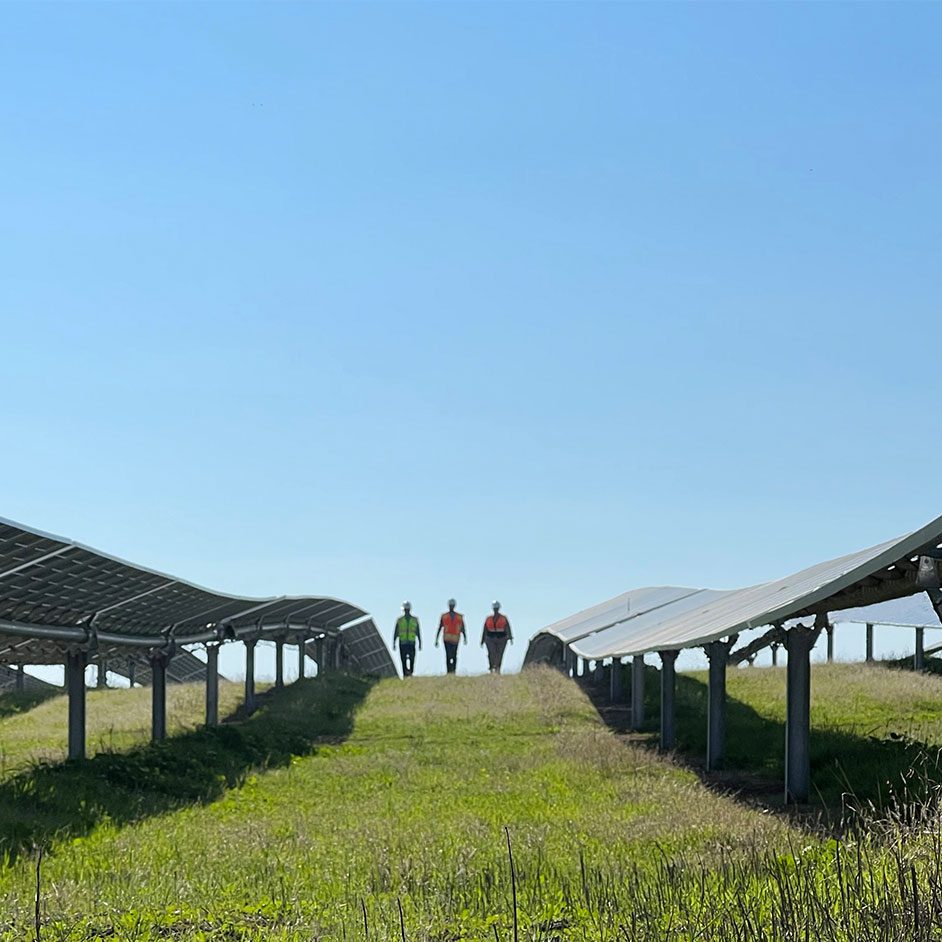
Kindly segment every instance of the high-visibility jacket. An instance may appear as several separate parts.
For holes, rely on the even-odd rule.
[[[415,643],[419,628],[419,620],[414,616],[407,616],[403,615],[396,621],[396,629],[400,643]]]
[[[509,620],[502,614],[488,616],[485,621],[485,632],[494,634],[507,633],[509,626]]]
[[[445,613],[441,616],[442,637],[444,641],[450,643],[456,643],[460,640],[462,631],[465,628],[463,615],[459,613],[450,611]]]

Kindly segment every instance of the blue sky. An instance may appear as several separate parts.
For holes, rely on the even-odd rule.
[[[508,660],[518,663],[527,636],[545,623],[636,585],[674,583],[727,587],[759,581],[898,534],[940,514],[931,476],[942,455],[937,430],[942,163],[940,9],[937,5],[295,4],[5,5],[0,12],[1,311],[5,382],[0,514],[217,588],[242,594],[323,593],[347,597],[373,611],[387,632],[406,596],[430,629],[450,594],[477,627],[493,597],[502,599],[519,639]],[[485,664],[476,645],[461,654],[465,670]],[[419,670],[441,670],[439,653],[427,650]]]

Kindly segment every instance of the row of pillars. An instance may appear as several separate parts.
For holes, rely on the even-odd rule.
[[[65,669],[65,685],[68,698],[68,755],[70,759],[84,758],[86,754],[86,698],[85,671],[87,664],[87,654],[83,651],[71,651],[66,654]],[[165,739],[167,731],[166,706],[167,665],[171,659],[166,653],[158,652],[149,657],[152,676],[152,693],[151,724],[153,741]],[[219,725],[219,679],[218,666],[219,644],[211,644],[206,647],[207,658],[206,668],[205,725],[210,726]],[[256,707],[255,683],[255,649],[258,639],[250,638],[244,640],[246,659],[244,698],[245,708],[249,713]],[[341,647],[336,638],[325,646],[325,637],[315,639],[318,673],[323,674],[340,667]],[[284,685],[284,640],[280,639],[276,641],[276,662],[275,687],[280,690]],[[306,639],[298,639],[298,679],[305,679],[305,649]],[[22,666],[16,679],[17,689],[21,689]],[[99,678],[105,674],[101,668]]]
[[[813,628],[797,627],[785,632],[785,646],[788,654],[786,679],[787,687],[785,797],[787,802],[807,802],[810,791],[810,654],[818,634]],[[704,646],[708,659],[707,736],[706,767],[710,771],[722,768],[725,757],[726,731],[726,676],[729,654],[735,639],[714,641]],[[664,751],[674,750],[676,743],[676,660],[679,653],[676,649],[657,652],[661,662],[660,681],[660,748]],[[631,727],[639,730],[644,724],[644,655],[635,655],[631,662]],[[610,673],[610,691],[613,702],[621,702],[623,697],[621,664],[616,658]],[[579,659],[567,649],[565,667],[574,676],[579,676]],[[582,676],[587,673],[588,663],[582,659]]]

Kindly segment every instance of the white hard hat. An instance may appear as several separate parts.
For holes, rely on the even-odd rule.
[[[405,608],[411,608],[411,602],[407,600],[402,603],[402,607]]]
[[[456,604],[456,600],[454,598],[450,598],[447,603],[449,607],[457,605]]]
[[[499,601],[495,600],[491,603],[493,608],[500,608],[501,604]]]

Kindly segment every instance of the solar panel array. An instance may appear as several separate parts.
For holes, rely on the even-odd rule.
[[[634,590],[555,623],[534,635],[526,661],[543,659],[546,652],[545,638],[553,637],[579,656],[595,660],[696,647],[754,628],[783,623],[796,618],[828,615],[832,622],[858,620],[894,624],[860,614],[870,607],[918,595],[924,590],[917,576],[920,556],[942,556],[942,516],[918,530],[870,548],[813,566],[785,578],[738,590],[724,591],[678,587],[659,587]],[[938,616],[931,622],[929,611],[937,611],[932,605],[914,604],[906,612],[921,623],[939,624]],[[843,611],[854,613],[852,618],[832,614]]]
[[[0,660],[9,663],[61,663],[63,643],[86,644],[92,657],[107,659],[136,645],[140,651],[166,646],[173,639],[178,653],[181,645],[280,632],[287,638],[318,632],[337,636],[345,626],[357,622],[354,634],[342,636],[380,673],[395,669],[387,650],[385,663],[379,648],[386,648],[364,609],[340,599],[318,596],[251,598],[215,592],[153,570],[133,564],[74,542],[0,518]],[[175,675],[183,672],[196,678],[200,671],[198,658],[177,654]]]

